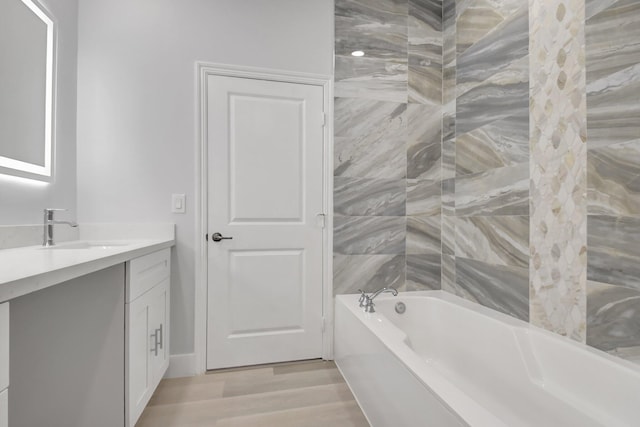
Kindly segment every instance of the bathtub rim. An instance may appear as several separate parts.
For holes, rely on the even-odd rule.
[[[359,307],[357,294],[345,294],[335,296],[336,305],[338,301],[374,334],[385,348],[395,357],[405,364],[413,376],[438,397],[442,403],[466,423],[472,426],[508,426],[504,422],[482,407],[468,395],[457,387],[447,378],[427,363],[404,342],[405,333],[396,326],[382,313],[366,313]],[[428,291],[402,291],[396,297],[384,295],[379,297],[379,301],[397,300],[402,302],[402,298],[430,298],[440,300],[507,325],[527,334],[534,334],[554,340],[560,344],[587,353],[589,357],[595,357],[611,364],[612,369],[622,369],[640,379],[640,365],[636,364],[593,347],[539,327],[524,321],[441,290],[430,290]],[[585,411],[585,414],[596,415],[590,411]]]

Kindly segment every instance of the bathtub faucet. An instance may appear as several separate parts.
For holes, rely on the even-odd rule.
[[[371,313],[375,312],[375,305],[373,301],[379,294],[384,293],[392,293],[393,297],[398,295],[397,289],[384,287],[376,291],[370,295],[366,295],[362,291],[360,307],[364,307],[364,312]]]

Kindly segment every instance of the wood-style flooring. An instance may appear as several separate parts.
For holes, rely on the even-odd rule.
[[[193,427],[197,426],[236,427],[368,427],[369,425],[344,380],[333,362],[319,361],[307,361],[230,370],[217,371],[194,377],[163,380],[137,423],[136,427]]]

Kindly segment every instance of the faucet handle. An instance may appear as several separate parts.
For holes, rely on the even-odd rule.
[[[359,305],[360,307],[364,307],[364,303],[366,298],[366,294],[365,293],[362,289],[358,289],[358,293],[359,291],[361,294],[359,298]]]
[[[45,208],[44,211],[47,212],[64,211],[68,211],[68,209],[62,208]]]

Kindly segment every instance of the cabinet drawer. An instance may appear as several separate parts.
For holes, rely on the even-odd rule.
[[[8,427],[8,390],[3,390],[5,391],[0,392],[0,427]]]
[[[9,302],[0,304],[0,390],[6,389],[9,385]]]
[[[168,248],[132,260],[127,263],[127,273],[126,302],[131,302],[164,280],[170,278],[170,249]]]

